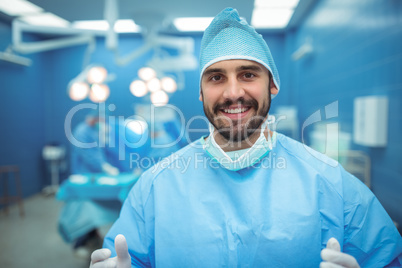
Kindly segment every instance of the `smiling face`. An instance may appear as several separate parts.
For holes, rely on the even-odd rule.
[[[261,125],[265,119],[269,111],[271,98],[269,94],[277,94],[278,90],[273,82],[267,69],[257,62],[246,60],[224,60],[211,65],[204,72],[201,79],[201,87],[202,89],[200,99],[203,103],[204,111],[208,119],[223,138],[228,141],[239,142],[243,141],[250,137]]]

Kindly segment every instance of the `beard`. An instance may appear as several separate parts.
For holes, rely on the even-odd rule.
[[[268,92],[268,99],[263,102],[261,108],[255,99],[247,100],[240,98],[236,101],[228,100],[223,103],[219,103],[215,105],[212,109],[208,109],[204,102],[203,105],[204,112],[209,121],[214,127],[218,132],[223,137],[228,141],[233,142],[239,142],[243,141],[247,139],[259,129],[266,118],[268,114],[270,108],[271,100],[271,96]],[[242,122],[239,120],[232,120],[224,116],[219,116],[218,113],[220,110],[225,109],[229,107],[234,104],[238,104],[253,108],[257,113],[246,122]]]

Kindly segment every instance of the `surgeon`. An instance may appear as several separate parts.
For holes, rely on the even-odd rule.
[[[179,121],[175,118],[164,121],[165,120],[157,120],[154,122],[153,131],[151,134],[152,143],[154,148],[150,151],[148,157],[154,161],[155,163],[168,156],[183,147],[183,142],[180,136],[181,125]]]
[[[90,267],[117,267],[121,268],[138,267],[371,267],[402,267],[402,239],[389,216],[371,191],[355,177],[348,173],[336,162],[279,133],[272,131],[268,114],[272,100],[280,91],[279,76],[269,49],[262,37],[240,17],[235,9],[227,8],[217,15],[205,32],[201,43],[200,60],[200,99],[203,104],[205,114],[210,123],[210,134],[185,147],[143,174],[139,181],[133,188],[124,204],[119,217],[104,240],[104,248],[93,252]]]
[[[98,112],[94,111],[87,114],[87,115],[84,121],[77,125],[73,132],[73,138],[77,140],[80,144],[73,144],[71,152],[71,171],[73,174],[96,173],[106,173],[110,175],[119,175],[119,169],[111,164],[107,161],[107,155],[106,146],[100,146],[101,139],[103,138],[103,144],[107,143],[107,130],[104,116],[99,116]]]
[[[90,112],[86,115],[85,120],[77,125],[73,132],[73,136],[79,143],[73,144],[71,148],[71,174],[78,174],[100,173],[114,176],[120,173],[119,168],[109,163],[111,159],[108,146],[101,146],[101,144],[106,144],[108,140],[108,128],[105,121],[105,117],[96,110]],[[112,208],[105,208],[106,205],[87,200],[74,200],[76,201],[66,203],[62,210],[59,222],[59,230],[64,239],[68,242],[73,242],[73,247],[76,257],[87,258],[90,253],[88,245],[99,240],[99,236],[97,227],[103,224],[110,218],[115,219],[113,214],[108,210],[119,209],[114,203]]]

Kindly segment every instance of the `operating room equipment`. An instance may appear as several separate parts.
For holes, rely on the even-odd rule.
[[[65,160],[66,153],[66,149],[64,146],[56,144],[49,144],[43,147],[42,156],[48,166],[48,169],[50,173],[51,180],[51,184],[47,186],[43,189],[44,193],[49,194],[55,194],[59,186],[60,180],[60,172],[66,169],[66,158]]]
[[[111,223],[117,219],[121,206],[131,188],[138,179],[139,175],[132,173],[122,173],[116,176],[112,176],[105,174],[94,174],[89,173],[85,174],[76,174],[70,175],[68,179],[61,184],[57,193],[56,198],[65,203],[60,214],[58,226],[59,231],[66,242],[72,242],[79,237],[87,233],[92,229]]]

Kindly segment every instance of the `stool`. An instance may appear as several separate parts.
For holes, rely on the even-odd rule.
[[[22,198],[22,194],[20,180],[20,171],[18,166],[14,166],[10,165],[8,166],[0,166],[0,181],[3,181],[3,194],[4,194],[0,199],[0,204],[5,204],[5,211],[7,215],[8,213],[8,205],[15,201],[18,201],[20,216],[22,217],[24,216],[24,212]],[[8,183],[10,178],[13,178],[15,183],[16,189],[16,195],[14,195],[10,196],[8,191],[9,189]],[[14,175],[12,176],[9,175]]]

